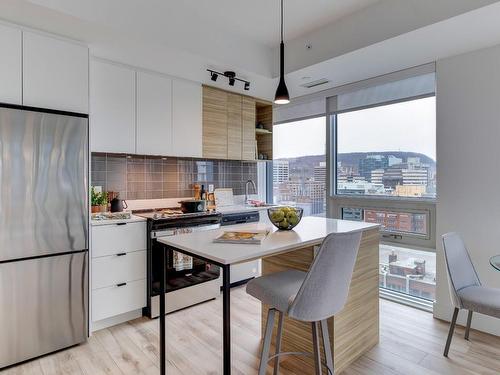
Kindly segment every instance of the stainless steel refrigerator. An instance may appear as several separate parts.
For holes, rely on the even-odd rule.
[[[88,117],[83,115],[0,105],[0,368],[7,366],[85,341],[87,337],[88,291]]]

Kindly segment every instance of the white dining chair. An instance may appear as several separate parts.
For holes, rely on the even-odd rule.
[[[500,289],[488,287],[482,285],[470,257],[466,247],[460,235],[452,232],[443,235],[442,237],[450,291],[452,301],[454,306],[454,310],[444,351],[444,356],[448,357],[450,347],[458,315],[460,309],[464,309],[468,310],[468,315],[465,333],[465,339],[469,340],[469,335],[473,312],[475,312],[494,317],[500,318]]]

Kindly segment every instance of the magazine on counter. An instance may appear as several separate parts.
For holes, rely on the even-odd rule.
[[[258,230],[236,231],[226,231],[224,232],[216,238],[214,240],[215,243],[222,243],[245,244],[261,244],[262,240],[269,234],[269,230],[265,229],[266,230]]]

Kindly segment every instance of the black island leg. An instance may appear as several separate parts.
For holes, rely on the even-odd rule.
[[[231,375],[231,331],[230,308],[230,265],[224,265],[223,268],[223,375]]]
[[[165,255],[166,247],[162,246],[160,253],[161,273],[160,284],[159,322],[160,338],[160,375],[166,375],[166,348],[165,325],[165,296],[166,290],[165,286],[166,274],[166,266]]]

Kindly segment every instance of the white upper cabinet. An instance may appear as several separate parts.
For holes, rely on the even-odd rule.
[[[161,75],[142,72],[137,72],[137,147],[136,151],[138,154],[153,155],[172,155],[172,79]]]
[[[29,106],[48,108],[83,113],[88,113],[88,48],[79,44],[29,32],[23,31],[23,104]]]
[[[135,81],[136,74],[134,70],[107,62],[92,60],[90,66],[90,117],[91,139],[91,151],[117,153],[135,153],[136,125],[135,127],[136,105]]]
[[[172,151],[172,155],[176,156],[195,157],[202,157],[202,88],[201,84],[188,81],[173,79],[173,103],[172,108],[173,114],[172,129],[173,138]]]
[[[0,64],[0,102],[14,104],[22,104],[22,34],[21,30],[12,27],[6,26],[0,24],[0,49],[1,53]]]

